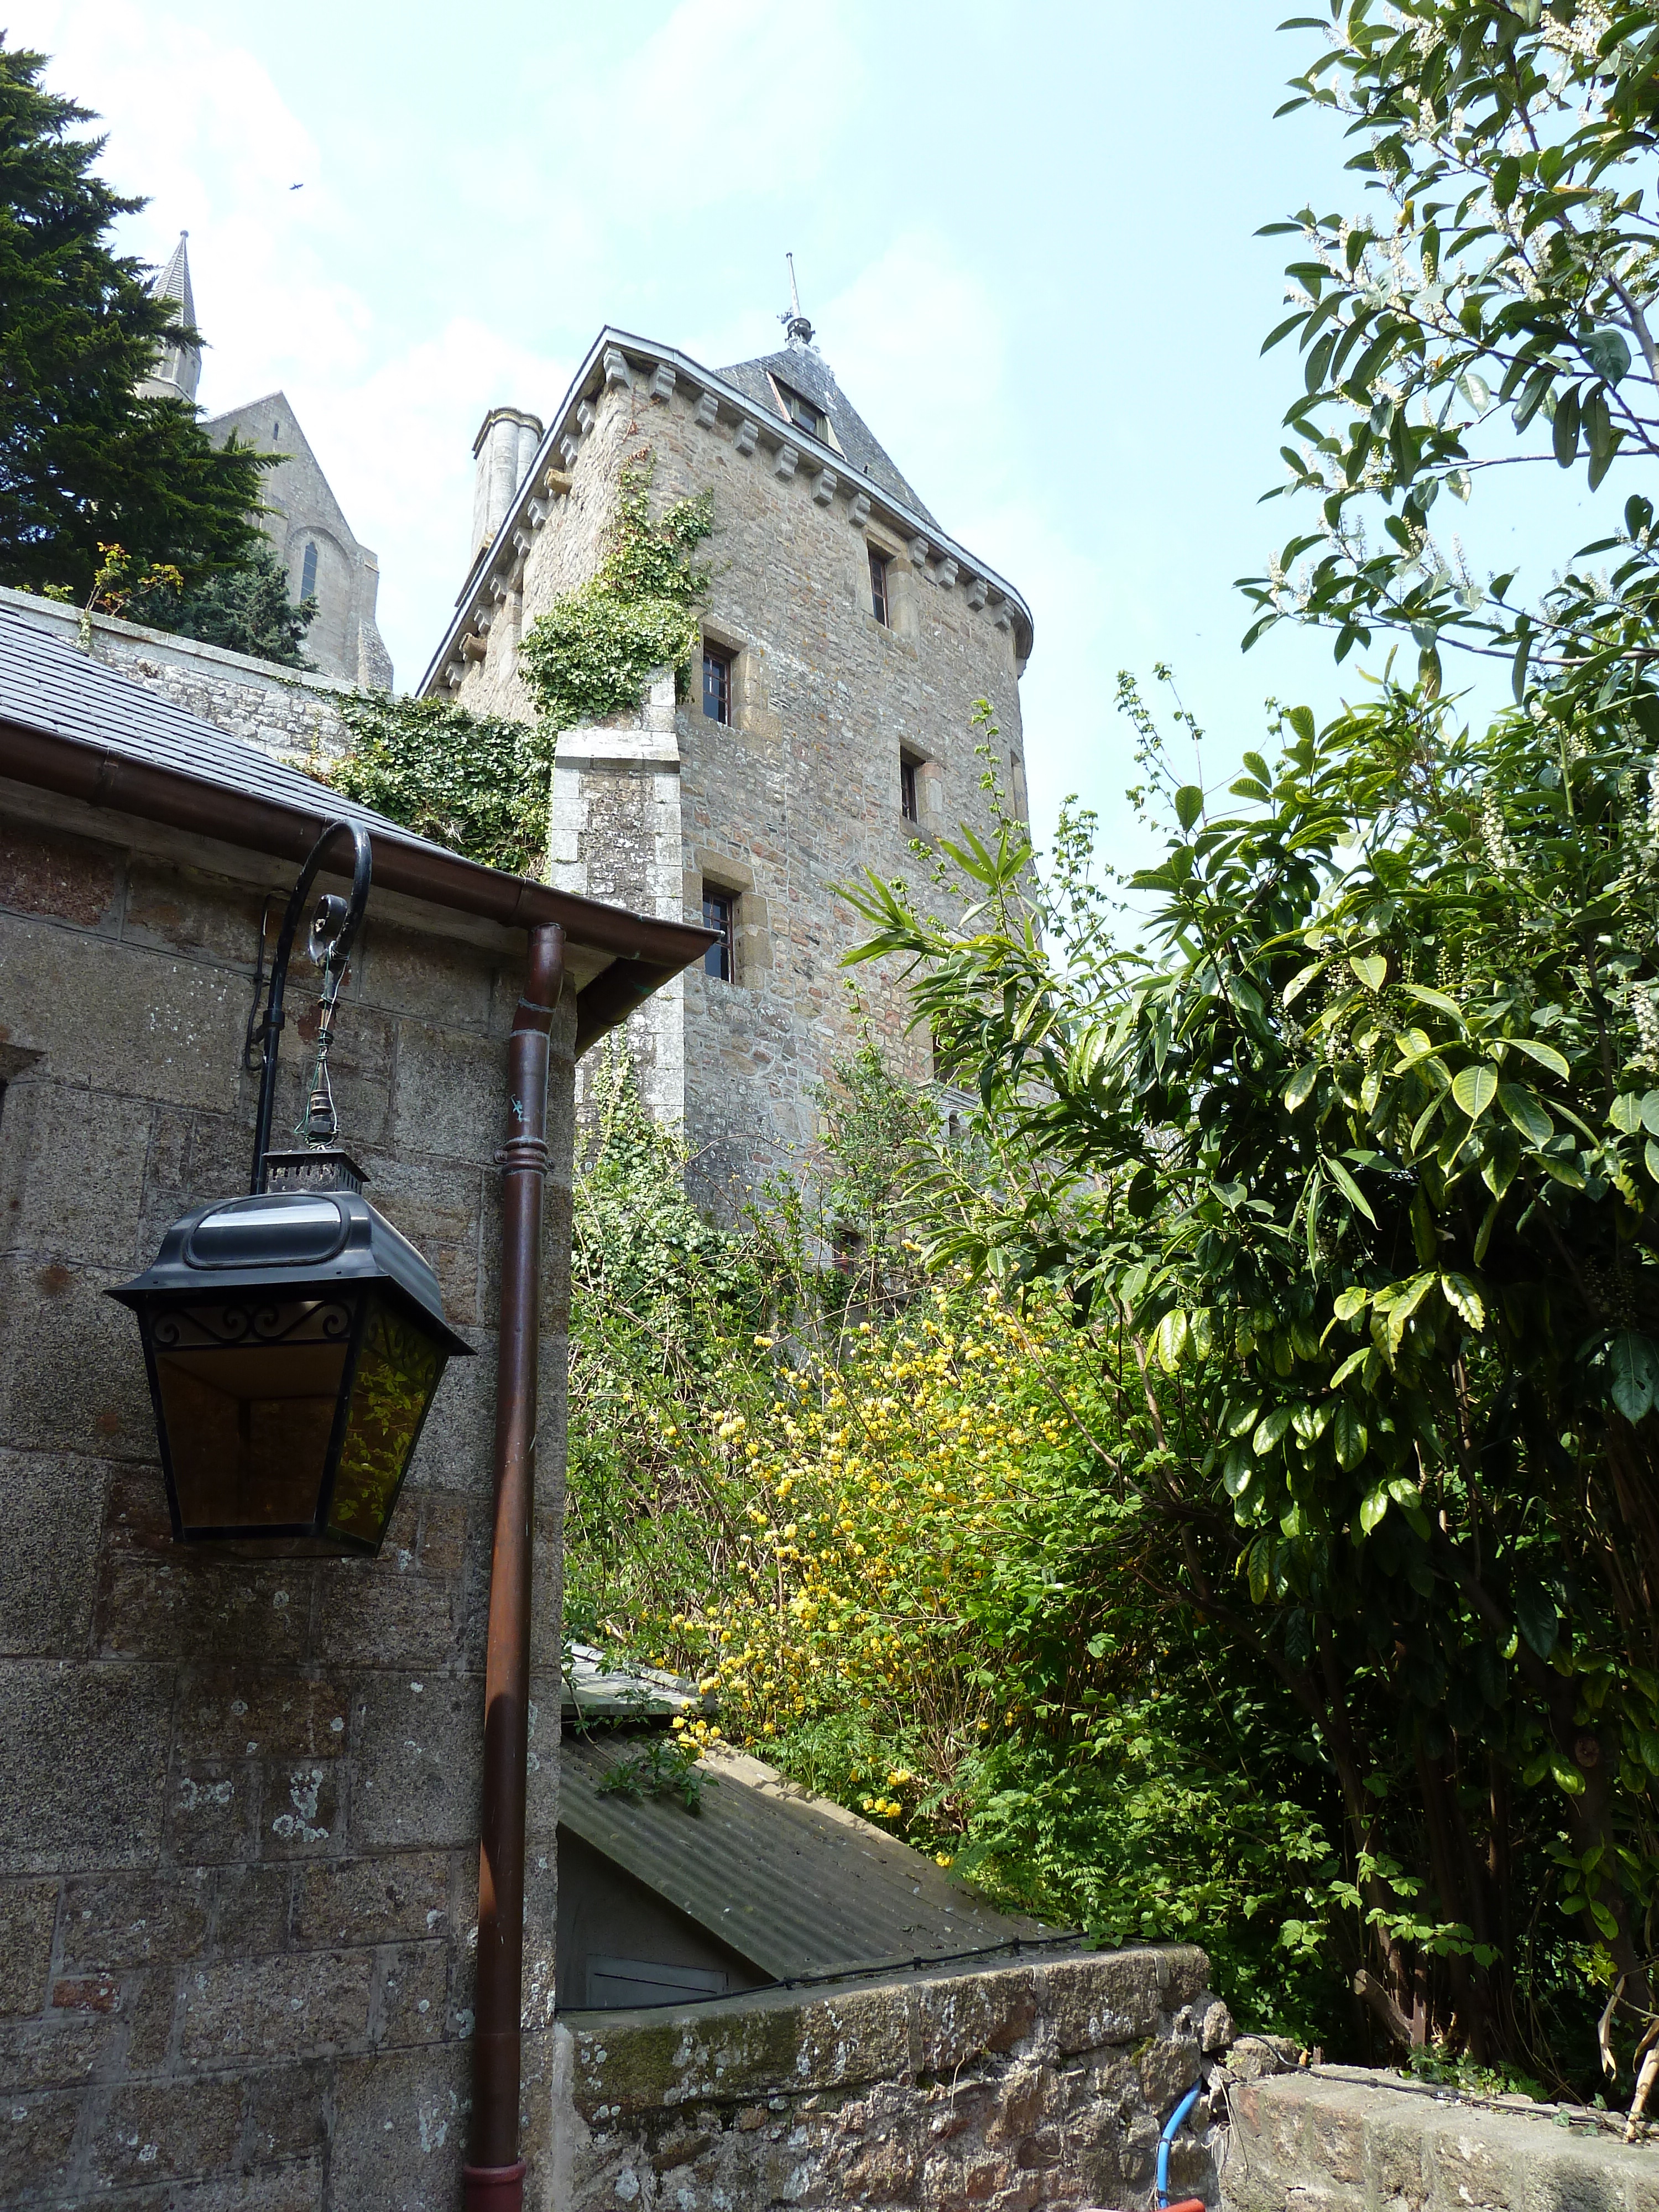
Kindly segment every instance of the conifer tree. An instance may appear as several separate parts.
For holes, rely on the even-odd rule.
[[[191,586],[213,572],[242,567],[260,540],[254,517],[265,459],[234,443],[217,449],[182,401],[137,395],[162,338],[194,339],[177,325],[172,303],[149,295],[142,263],[112,250],[112,223],[144,202],[119,195],[93,170],[105,142],[73,134],[94,118],[74,101],[47,91],[42,82],[46,56],[4,44],[0,32],[0,583],[64,586],[83,599],[100,563],[100,546],[118,543],[137,561],[174,565]]]

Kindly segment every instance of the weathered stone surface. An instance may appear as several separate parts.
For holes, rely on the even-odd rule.
[[[64,1886],[61,1962],[64,1971],[111,1970],[192,1959],[205,1948],[211,1905],[211,1881],[205,1869],[190,1868],[180,1871],[105,1874],[72,1878]]]
[[[26,1662],[5,1669],[6,1756],[0,1766],[0,1871],[70,1871],[98,1865],[131,1866],[153,1862],[160,1840],[167,1735],[171,1716],[172,1684],[164,1669],[90,1664],[69,1672],[45,1662]]]
[[[32,2014],[39,2009],[45,1996],[58,1903],[58,1883],[51,1879],[0,1882],[0,2014]]]
[[[92,1623],[97,1552],[102,1522],[106,1469],[78,1455],[0,1452],[0,1494],[8,1499],[7,1540],[0,1548],[0,1656],[20,1656],[85,1650]]]
[[[1236,2135],[1220,2178],[1224,2212],[1282,2212],[1287,2203],[1313,2212],[1633,2212],[1659,2202],[1659,2147],[1626,2145],[1592,2119],[1544,2106],[1534,2112],[1457,2101],[1395,2076],[1345,2068],[1304,2069],[1244,2082],[1231,2094]]]

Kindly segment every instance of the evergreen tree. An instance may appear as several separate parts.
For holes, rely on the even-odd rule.
[[[44,88],[45,55],[5,46],[0,33],[0,583],[64,586],[84,599],[100,564],[100,545],[118,543],[137,561],[174,564],[191,586],[214,571],[244,567],[259,541],[254,510],[267,460],[234,444],[217,449],[182,402],[137,395],[163,337],[194,340],[175,324],[173,305],[149,294],[141,262],[113,252],[108,237],[114,219],[144,204],[118,194],[92,170],[105,142],[70,134],[93,118],[86,109]]]
[[[286,573],[270,545],[258,543],[244,566],[209,575],[203,583],[179,592],[162,585],[134,598],[127,610],[131,620],[295,668],[308,667],[302,651],[306,633],[318,610],[314,595],[295,605],[289,599]]]

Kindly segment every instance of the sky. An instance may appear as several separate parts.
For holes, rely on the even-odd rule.
[[[1303,523],[1288,501],[1257,502],[1283,478],[1279,420],[1297,380],[1294,355],[1259,347],[1282,314],[1284,242],[1253,234],[1304,204],[1357,210],[1364,197],[1329,117],[1271,118],[1315,35],[1275,33],[1280,0],[1194,0],[1156,9],[1113,0],[646,0],[624,9],[500,0],[475,16],[419,1],[12,0],[8,39],[51,55],[47,82],[102,118],[103,174],[149,204],[120,225],[124,249],[160,264],[187,228],[209,412],[285,390],[356,533],[380,559],[380,621],[402,687],[418,682],[462,583],[471,511],[472,438],[489,406],[517,404],[548,418],[599,327],[608,323],[672,343],[713,368],[777,348],[792,250],[805,309],[842,386],[950,533],[1018,586],[1035,614],[1036,647],[1022,688],[1030,792],[1040,836],[1069,793],[1099,810],[1104,855],[1119,866],[1146,857],[1122,791],[1134,777],[1130,731],[1114,707],[1117,673],[1168,663],[1206,733],[1201,773],[1214,783],[1260,736],[1267,696],[1328,710],[1364,688],[1321,635],[1284,626],[1241,658],[1249,609],[1233,585]],[[1535,500],[1485,503],[1465,532],[1477,570],[1525,562],[1540,584],[1571,535],[1580,495],[1550,487],[1544,531]]]

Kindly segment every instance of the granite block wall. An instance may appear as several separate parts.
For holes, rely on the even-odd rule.
[[[523,937],[376,892],[343,998],[333,1069],[344,1139],[368,1171],[368,1194],[437,1267],[451,1321],[478,1351],[447,1374],[385,1549],[375,1561],[261,1559],[172,1543],[135,1323],[102,1292],[150,1260],[166,1224],[195,1204],[246,1188],[255,1086],[240,1065],[262,910],[293,878],[279,864],[0,784],[0,2206],[143,2212],[447,2212],[457,2202],[466,2136],[493,1421],[496,1148],[504,1126],[504,1042],[518,989]],[[560,1522],[574,1016],[567,1006],[555,1036],[529,1887],[526,2145],[538,2174],[546,2169],[554,1942]],[[314,1004],[296,961],[277,1129],[295,1120]]]
[[[1039,2212],[1067,2206],[1110,2206],[1139,2212],[1153,2203],[1156,2146],[1161,2123],[1232,2034],[1225,2008],[1206,1990],[1208,1960],[1195,1948],[1173,1948],[1074,1956],[1038,1955],[973,1971],[953,1967],[871,1984],[755,1994],[683,2010],[574,2016],[556,2030],[555,2190],[561,2212],[722,2212],[768,2206],[927,2208],[927,2212]],[[1215,2130],[1184,2131],[1170,2160],[1172,2194],[1216,2203]]]
[[[631,842],[659,847],[662,809],[678,805],[679,883],[669,893],[676,915],[699,921],[705,884],[738,896],[737,975],[731,983],[696,972],[684,978],[678,1055],[665,1045],[665,1005],[644,1010],[631,1027],[647,1091],[671,1115],[675,1082],[703,1194],[716,1204],[811,1148],[821,1120],[813,1093],[867,1031],[898,1071],[921,1081],[931,1075],[931,1041],[907,1034],[908,1007],[891,973],[839,966],[863,927],[837,888],[868,870],[925,889],[932,855],[913,849],[967,821],[982,833],[990,824],[976,746],[986,741],[1011,804],[1024,805],[1017,634],[1009,612],[927,547],[884,526],[848,471],[830,489],[810,469],[780,470],[787,426],[779,419],[757,441],[696,389],[636,374],[599,383],[583,411],[586,427],[550,489],[535,485],[542,524],[476,592],[480,622],[437,678],[443,693],[480,712],[527,717],[532,710],[518,669],[518,644],[535,616],[597,567],[620,472],[633,455],[653,456],[656,503],[712,489],[715,532],[701,552],[712,571],[703,634],[733,656],[732,721],[723,726],[703,716],[699,675],[672,716],[673,761],[599,789],[594,732],[565,732],[556,775],[551,879],[571,890],[599,885],[600,871],[626,867]],[[890,626],[872,611],[869,551],[889,557]],[[901,813],[900,757],[919,763],[920,823]],[[614,740],[654,732],[650,704],[605,733]],[[976,700],[988,699],[1000,732],[990,741],[972,720]],[[643,861],[638,884],[618,883],[610,895],[651,905]]]

